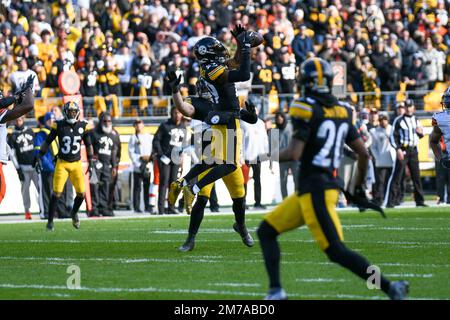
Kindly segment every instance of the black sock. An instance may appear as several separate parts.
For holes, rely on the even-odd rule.
[[[367,281],[367,279],[373,274],[368,272],[368,268],[370,267],[370,263],[362,256],[355,252],[347,248],[342,242],[335,244],[331,245],[325,252],[331,261],[337,263],[346,268],[361,278]],[[388,293],[390,282],[384,276],[380,275],[380,280],[381,289],[386,293]]]
[[[84,196],[82,197],[76,196],[74,202],[74,203],[71,214],[72,214],[73,217],[78,211],[81,205],[84,200]]]
[[[235,217],[235,219],[236,223],[240,226],[243,226],[245,223],[245,198],[235,198],[237,199],[233,199],[233,206],[232,206]]]
[[[279,246],[277,240],[278,232],[269,224],[265,221],[263,221],[258,228],[257,233],[263,254],[266,270],[268,274],[269,278],[269,282],[270,288],[281,288],[280,279],[280,251]]]
[[[233,164],[222,164],[216,166],[210,171],[200,180],[196,183],[197,187],[200,189],[224,177],[233,172],[237,169],[237,166]]]
[[[54,195],[52,195],[50,200],[49,209],[48,218],[48,222],[53,222],[54,216],[55,216],[57,200],[58,202],[59,198]]]
[[[202,173],[208,169],[212,167],[212,164],[208,164],[201,162],[203,163],[199,163],[193,166],[188,173],[184,176],[184,181],[185,179],[188,183],[193,179],[197,177]]]
[[[208,200],[208,198],[204,196],[198,196],[196,201],[193,207],[190,218],[189,233],[188,241],[194,238],[195,238],[201,223],[203,219],[205,207],[206,207]]]

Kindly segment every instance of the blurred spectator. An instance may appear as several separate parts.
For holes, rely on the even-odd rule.
[[[297,81],[296,74],[296,64],[292,61],[291,56],[285,47],[281,52],[281,57],[280,62],[275,63],[273,76],[275,81],[276,88],[279,95],[279,109],[288,111],[290,103],[293,99],[293,96],[296,91],[296,85]],[[290,96],[281,96],[284,94],[288,94]]]
[[[182,121],[182,114],[173,106],[170,112],[170,119],[160,125],[155,135],[153,142],[153,157],[157,159],[159,168],[160,178],[158,201],[158,211],[159,215],[167,213],[172,215],[177,213],[174,207],[169,207],[167,211],[165,209],[165,205],[166,197],[170,183],[176,180],[179,174],[180,164],[176,157],[181,153],[183,141],[184,141],[186,132],[184,123]]]
[[[48,219],[49,205],[53,187],[53,174],[55,167],[54,161],[58,150],[57,142],[53,141],[48,151],[41,159],[41,163],[42,169],[40,174],[40,178],[42,182],[40,196],[42,204],[40,219]],[[48,135],[55,120],[55,116],[52,112],[48,112],[43,116],[39,118],[39,130],[36,134],[34,140],[35,154],[40,151],[40,147]]]
[[[372,137],[373,142],[370,147],[371,155],[372,153],[375,169],[375,183],[372,191],[373,201],[379,205],[383,203],[385,193],[388,180],[391,174],[395,156],[395,150],[391,145],[389,139],[392,128],[388,121],[388,114],[382,111],[379,115],[379,126],[374,127],[369,130]]]
[[[39,194],[40,192],[40,186],[38,174],[33,167],[34,159],[34,141],[35,135],[32,128],[25,126],[24,121],[25,117],[24,116],[17,118],[14,122],[14,129],[12,133],[8,135],[8,144],[11,149],[10,157],[17,171],[19,179],[21,182],[21,190],[25,215],[25,219],[31,220],[30,205],[31,207],[30,194],[30,187],[32,181]],[[43,209],[40,202],[40,209],[42,214]]]
[[[399,58],[395,56],[391,56],[385,64],[380,67],[379,71],[380,87],[381,91],[392,92],[394,93],[382,93],[382,110],[390,110],[390,107],[396,103],[396,92],[400,90],[401,72],[401,64]]]
[[[104,111],[99,117],[99,121],[91,135],[92,144],[96,161],[95,168],[98,181],[95,183],[91,183],[92,207],[92,211],[88,214],[91,216],[112,216],[114,215],[110,205],[110,186],[112,179],[117,173],[117,164],[120,159],[116,158],[117,153],[116,146],[114,142],[114,135],[112,131],[112,118],[110,114]]]
[[[428,84],[429,80],[423,62],[423,56],[420,52],[413,55],[413,63],[411,67],[405,71],[404,76],[404,81],[407,85],[405,90],[412,91],[423,91],[428,89]],[[410,94],[409,96],[413,100],[419,109],[423,109],[423,99],[424,93]]]
[[[307,28],[306,25],[301,25],[303,26],[300,26],[299,32],[295,37],[291,45],[296,59],[296,64],[299,66],[302,62],[306,60],[308,56],[312,53],[314,53],[313,43],[310,37],[307,36],[306,33]]]
[[[153,213],[153,209],[150,205],[149,200],[149,190],[151,174],[150,172],[149,163],[151,159],[152,151],[152,145],[153,137],[147,133],[143,133],[144,125],[142,120],[138,118],[134,122],[135,134],[131,136],[128,147],[129,156],[133,164],[132,193],[132,198],[133,208],[136,213],[142,213],[141,204],[141,197],[142,183],[144,192],[143,197],[144,207],[146,212]]]
[[[263,88],[255,88],[252,93],[253,94],[250,98],[253,103],[258,107],[259,113],[263,116],[267,114],[268,106],[269,102],[267,96],[270,92],[272,88],[273,82],[273,67],[272,63],[268,58],[266,52],[262,51],[259,51],[256,56],[256,58],[251,67],[252,77],[252,86],[258,86]]]
[[[287,197],[288,193],[287,191],[287,187],[289,172],[289,170],[292,174],[295,186],[295,190],[297,190],[297,178],[299,167],[299,161],[290,161],[288,162],[279,162],[280,178],[280,185],[282,197],[283,199]],[[275,121],[276,127],[279,131],[279,151],[287,148],[291,140],[292,136],[292,130],[291,125],[288,121],[286,114],[283,112],[277,112],[275,116]]]
[[[266,160],[269,150],[269,145],[268,138],[264,121],[259,118],[256,124],[251,124],[241,121],[243,145],[243,151],[245,163],[242,168],[244,174],[245,188],[247,191],[247,184],[249,180],[249,172],[251,167],[253,173],[254,189],[254,198],[255,202],[254,207],[256,209],[265,209],[265,206],[261,202],[261,162]]]
[[[433,47],[432,39],[428,37],[425,41],[425,47],[421,51],[425,67],[425,73],[428,80],[428,89],[433,90],[437,81],[443,81],[443,68],[445,64],[445,54],[441,51],[439,51]]]

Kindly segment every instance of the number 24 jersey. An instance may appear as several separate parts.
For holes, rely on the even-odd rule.
[[[52,141],[58,136],[59,149],[58,158],[59,158],[65,161],[72,162],[79,161],[81,158],[81,141],[85,139],[85,144],[88,137],[87,133],[91,130],[90,126],[86,120],[80,120],[73,124],[68,123],[66,120],[56,121],[52,126],[52,129],[48,137],[47,142]]]
[[[289,110],[294,131],[293,138],[306,142],[301,159],[301,166],[299,174],[299,193],[313,192],[318,189],[339,188],[341,183],[337,176],[337,171],[342,157],[344,144],[351,142],[360,137],[352,120],[352,110],[343,103],[338,102],[333,106],[326,106],[322,105],[310,98],[305,98],[294,101]]]

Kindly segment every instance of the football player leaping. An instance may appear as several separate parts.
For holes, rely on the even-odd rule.
[[[6,183],[3,172],[3,165],[6,165],[9,157],[7,147],[7,132],[6,123],[22,116],[31,111],[34,107],[34,96],[32,90],[34,80],[34,76],[29,76],[27,80],[19,91],[14,94],[14,95],[4,98],[2,93],[0,91],[0,204],[2,201],[6,192]],[[14,105],[12,109],[9,106]]]
[[[449,155],[450,145],[450,87],[448,87],[444,93],[442,97],[441,103],[443,110],[442,112],[435,113],[432,117],[433,130],[430,136],[430,145],[433,152],[437,161],[446,169],[450,169],[450,159]],[[440,146],[440,141],[442,137],[444,141],[446,149],[443,153]]]
[[[48,222],[47,227],[47,231],[53,231],[54,227],[53,220],[56,209],[56,204],[62,193],[68,177],[76,190],[76,195],[71,214],[73,226],[77,229],[81,228],[78,216],[78,211],[84,199],[85,190],[84,173],[82,168],[81,155],[81,141],[83,140],[86,147],[89,164],[89,174],[91,175],[94,169],[93,158],[93,152],[89,134],[86,133],[91,129],[86,120],[79,120],[80,112],[80,108],[76,102],[68,102],[63,106],[63,110],[64,119],[54,123],[50,132],[40,149],[38,156],[35,161],[36,168],[40,171],[40,158],[44,155],[55,138],[58,138],[59,144],[59,150],[53,180],[53,194],[50,201]]]
[[[233,172],[239,167],[239,160],[242,136],[239,122],[240,112],[239,101],[236,94],[235,82],[247,81],[250,77],[250,61],[251,39],[248,32],[239,25],[232,34],[238,42],[237,54],[234,59],[229,59],[228,51],[222,43],[213,37],[204,37],[194,45],[194,54],[200,64],[200,81],[206,86],[211,94],[211,102],[214,111],[210,112],[205,120],[212,128],[211,152],[210,161],[203,161],[195,166],[182,178],[171,184],[169,194],[169,203],[173,204],[181,191],[183,191],[186,211],[190,215],[194,198],[204,187]],[[238,62],[237,69],[230,69],[236,66],[230,66],[230,61]],[[198,176],[198,182],[194,184],[189,183]],[[172,77],[171,82],[177,81]]]
[[[302,164],[299,172],[298,189],[296,193],[287,198],[276,208],[266,216],[257,231],[270,281],[270,288],[266,300],[286,299],[287,297],[280,284],[280,251],[277,240],[278,235],[306,224],[320,247],[330,260],[346,268],[361,278],[367,281],[372,274],[369,270],[370,264],[364,257],[346,247],[343,241],[342,227],[335,209],[339,195],[340,182],[335,173],[341,160],[344,143],[350,146],[358,155],[358,169],[354,199],[365,198],[363,187],[369,158],[369,154],[352,121],[352,113],[351,109],[339,103],[331,93],[333,76],[332,66],[321,58],[310,58],[300,66],[300,82],[302,97],[293,102],[290,108],[290,114],[294,130],[293,138],[287,149],[281,151],[279,157],[281,161],[300,160]],[[380,287],[391,299],[405,299],[408,292],[408,283],[404,281],[392,282],[380,274]]]
[[[243,172],[238,166],[235,170],[222,178],[226,186],[233,201],[232,207],[235,217],[235,223],[233,226],[234,230],[240,234],[245,245],[251,248],[255,242],[245,226],[245,194]],[[197,93],[200,97],[193,97],[184,101],[179,91],[179,82],[173,74],[170,78],[175,79],[169,82],[172,88],[172,96],[176,107],[183,115],[197,120],[202,121],[202,126],[208,127],[204,122],[213,106],[210,100],[210,96],[209,92],[205,87],[203,80],[199,79],[197,83]],[[185,252],[193,250],[195,243],[195,238],[198,231],[204,215],[204,210],[210,197],[213,185],[212,183],[202,188],[193,207],[189,225],[188,236],[184,244],[177,249],[180,251]],[[247,104],[246,109],[240,109],[240,118],[244,121],[253,124],[257,122],[257,117],[254,105]],[[169,199],[171,203],[175,202],[174,194],[170,194]],[[202,152],[206,147],[206,143],[202,142]],[[200,177],[204,176],[201,173]]]

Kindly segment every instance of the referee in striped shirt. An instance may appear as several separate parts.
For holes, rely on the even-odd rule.
[[[410,99],[406,99],[405,104],[406,109],[405,113],[394,120],[392,132],[390,138],[391,145],[396,149],[397,158],[390,178],[388,182],[387,193],[385,198],[386,208],[392,208],[400,204],[401,194],[401,184],[404,177],[406,165],[409,168],[414,187],[414,199],[417,206],[425,206],[423,192],[420,178],[420,174],[418,154],[418,150],[417,146],[420,139],[424,136],[422,128],[414,115],[415,109],[414,102]]]

